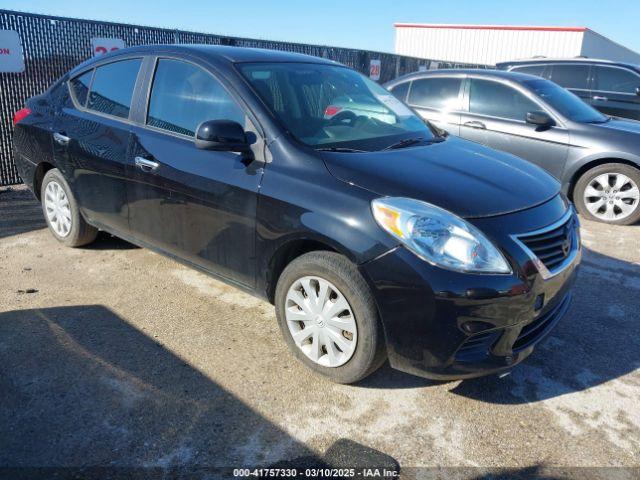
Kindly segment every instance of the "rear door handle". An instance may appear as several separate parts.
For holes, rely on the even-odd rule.
[[[485,124],[479,121],[467,121],[469,122],[465,122],[463,125],[471,128],[482,129],[486,129],[486,128]]]
[[[607,101],[608,99],[607,97],[601,96],[593,96],[592,98],[593,100],[602,101]]]
[[[58,132],[54,132],[53,134],[53,138],[55,142],[59,144],[59,145],[66,146],[70,143],[70,138]]]
[[[159,167],[159,163],[145,158],[144,157],[136,156],[135,159],[135,165],[145,172],[150,172],[155,170]]]

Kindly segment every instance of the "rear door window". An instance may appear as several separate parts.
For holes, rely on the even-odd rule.
[[[413,80],[410,91],[408,103],[419,107],[432,108],[442,110],[459,110],[459,94],[462,78],[433,77],[435,78]]]
[[[595,66],[596,90],[620,93],[636,94],[636,89],[640,87],[640,76],[631,71],[626,69],[603,66]]]
[[[390,90],[391,92],[395,97],[404,102],[406,101],[407,94],[409,89],[409,86],[411,82],[406,82],[393,86]]]
[[[89,91],[91,81],[93,74],[93,69],[74,78],[70,82],[71,88],[74,96],[76,100],[81,106],[85,106],[87,99]]]
[[[154,77],[147,117],[147,125],[177,133],[189,136],[193,136],[197,127],[201,122],[211,120],[233,120],[245,126],[245,116],[243,111],[226,90],[210,73],[193,64],[177,60],[167,59],[159,59]]]
[[[542,77],[545,69],[545,65],[528,65],[524,66],[518,66],[511,69],[511,71],[533,75]]]
[[[562,64],[554,64],[552,68],[550,80],[558,84],[563,87],[571,89],[580,89],[584,90],[588,89],[588,85],[590,69],[590,65]]]
[[[540,110],[539,106],[520,92],[509,85],[493,81],[483,80],[474,78],[470,80],[469,103],[469,112],[494,117],[521,121],[525,121],[526,113],[531,111]]]
[[[128,118],[131,106],[134,88],[141,63],[141,59],[133,59],[120,61],[101,66],[96,68],[94,77],[88,99],[87,108],[103,113],[123,118]]]

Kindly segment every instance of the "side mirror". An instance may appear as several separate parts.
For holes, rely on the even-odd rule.
[[[637,87],[635,90],[636,95],[640,96],[640,87]]]
[[[229,120],[211,120],[202,122],[197,128],[195,135],[195,144],[197,148],[206,150],[244,152],[250,149],[244,129],[239,123]]]
[[[527,123],[542,127],[549,127],[555,125],[554,121],[549,114],[543,111],[539,110],[537,111],[532,111],[527,113],[525,119]]]

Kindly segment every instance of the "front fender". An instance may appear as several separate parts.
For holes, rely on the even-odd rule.
[[[256,249],[259,268],[257,286],[260,291],[266,291],[271,261],[279,250],[292,242],[308,240],[322,244],[342,254],[355,264],[361,264],[378,256],[395,247],[397,242],[377,225],[371,210],[371,200],[378,196],[369,191],[337,179],[330,174],[320,159],[314,158],[312,163],[302,162],[290,164],[283,162],[269,164],[265,170],[258,200],[256,234]]]
[[[623,161],[620,163],[633,164],[640,169],[640,156],[628,152],[615,150],[595,152],[579,158],[579,159],[567,162],[567,166],[564,172],[562,186],[563,193],[567,194],[577,179],[576,174],[597,165],[604,163],[613,163]]]

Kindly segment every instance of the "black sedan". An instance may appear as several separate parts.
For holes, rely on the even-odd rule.
[[[51,232],[57,240],[73,248],[90,243],[100,229],[163,254],[274,302],[282,334],[296,356],[309,367],[337,382],[356,382],[371,373],[388,358],[393,368],[434,378],[463,378],[507,370],[529,355],[567,311],[581,252],[577,216],[554,178],[531,163],[443,133],[427,124],[383,88],[354,71],[328,60],[281,52],[212,46],[152,46],[127,49],[84,63],[66,74],[43,95],[30,99],[14,118],[16,162],[22,178],[40,200]]]

